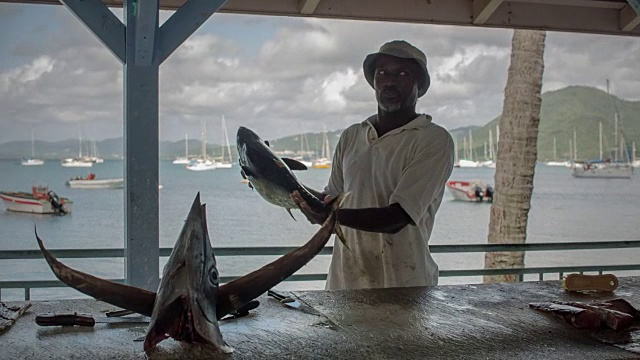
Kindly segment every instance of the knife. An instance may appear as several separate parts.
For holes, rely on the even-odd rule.
[[[302,303],[295,299],[291,297],[286,296],[283,294],[273,290],[268,290],[267,295],[275,299],[286,307],[294,309],[299,310],[308,314],[319,316],[324,316],[322,313],[312,307]]]
[[[37,325],[44,326],[78,326],[93,327],[96,323],[121,324],[145,324],[149,323],[149,318],[144,316],[130,317],[95,317],[90,314],[82,313],[46,313],[37,315],[35,320]]]

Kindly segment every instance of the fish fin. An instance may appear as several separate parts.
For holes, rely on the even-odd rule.
[[[270,144],[268,140],[266,140],[264,141],[267,146],[270,147]]]
[[[40,239],[36,231],[35,233],[38,244],[45,259],[57,278],[70,287],[94,298],[119,307],[147,316],[151,316],[156,296],[156,293],[139,288],[103,279],[71,268],[58,261],[44,246],[42,239]]]
[[[296,160],[288,158],[281,158],[282,161],[288,166],[290,170],[308,170],[307,166],[300,162]]]
[[[294,220],[295,221],[297,221],[293,215],[291,211],[291,209],[287,208],[286,209],[286,210],[289,214]]]
[[[332,200],[327,204],[331,209],[334,212],[341,208],[343,203],[345,199],[350,193],[342,193]],[[351,250],[346,240],[346,238],[339,223],[336,218],[336,223],[334,231],[336,235],[343,245],[350,251]]]
[[[257,177],[256,174],[253,173],[250,168],[246,166],[242,166],[242,174],[245,179],[249,176],[256,178]]]

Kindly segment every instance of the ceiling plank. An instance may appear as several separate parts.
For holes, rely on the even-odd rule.
[[[473,23],[476,25],[480,25],[485,23],[503,2],[503,0],[473,0],[473,6],[474,16]]]

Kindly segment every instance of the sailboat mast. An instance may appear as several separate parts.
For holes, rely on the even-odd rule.
[[[617,163],[618,159],[618,115],[617,111],[614,115],[614,134],[615,152],[614,159]]]
[[[31,132],[32,142],[32,158],[35,158],[35,156],[34,137],[33,128]]]
[[[224,114],[222,117],[222,123],[223,133],[225,137],[225,141],[229,158],[229,162],[232,162],[231,152],[231,148],[228,135],[225,118],[224,119]],[[224,162],[224,150],[223,153],[223,159],[222,159]]]
[[[577,160],[577,136],[575,128],[574,131],[574,160]]]
[[[603,151],[602,132],[602,122],[600,122],[599,125],[599,157],[601,161],[603,158]]]
[[[491,160],[494,160],[494,151],[492,131],[490,128],[489,133],[489,156]]]
[[[554,137],[553,140],[553,157],[554,161],[557,161],[557,154],[556,141],[556,137]]]
[[[203,160],[207,158],[206,151],[206,122],[204,119],[202,122],[202,130],[201,137],[202,135],[201,148],[202,156]]]

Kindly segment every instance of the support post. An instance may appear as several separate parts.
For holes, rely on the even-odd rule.
[[[127,284],[149,290],[156,290],[159,282],[159,109],[159,58],[154,39],[158,29],[158,0],[144,0],[146,5],[142,7],[137,0],[125,0],[123,5],[126,30],[126,52],[124,68],[124,122],[125,186],[124,196],[125,210],[125,277]],[[155,6],[147,6],[146,1],[156,1]]]

